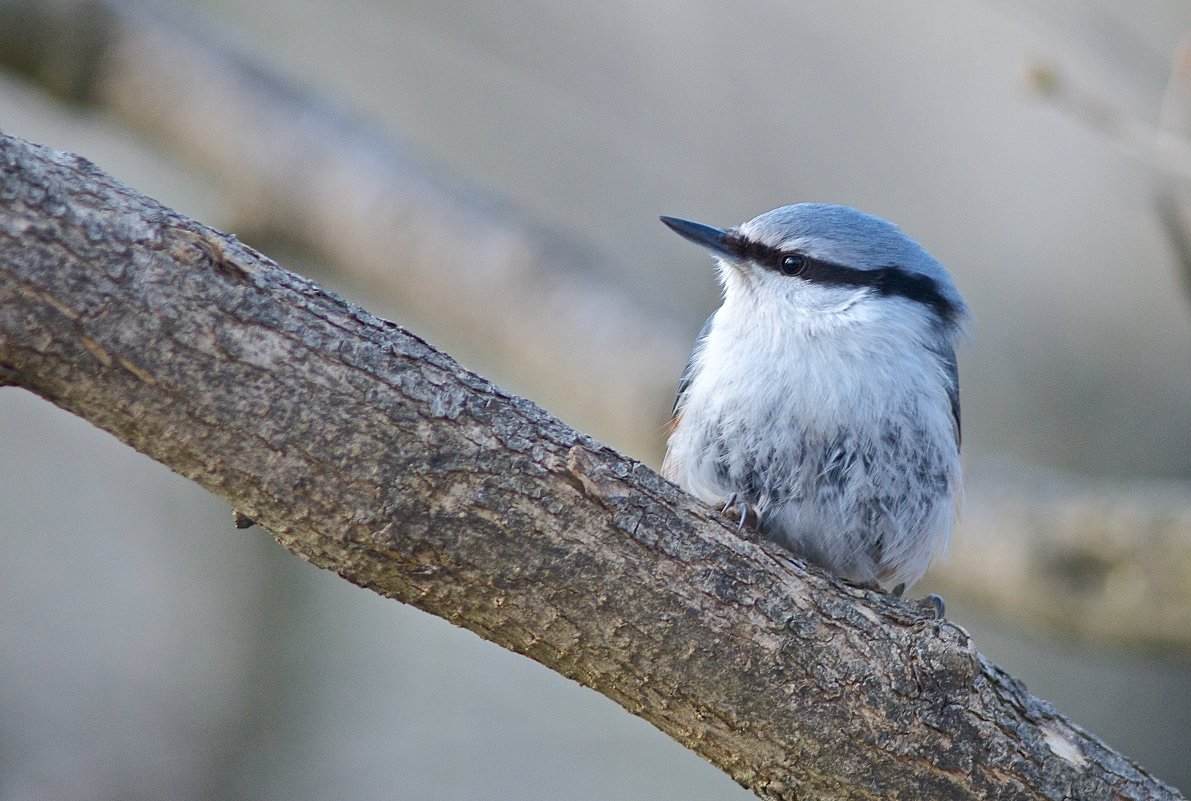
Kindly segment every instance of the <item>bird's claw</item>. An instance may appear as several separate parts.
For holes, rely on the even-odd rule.
[[[912,602],[916,606],[926,612],[931,613],[936,620],[940,620],[944,618],[945,612],[945,604],[944,600],[940,595],[934,594],[928,594],[922,598]],[[891,595],[899,599],[903,597],[907,585],[903,582],[894,586],[889,591]]]
[[[737,531],[743,531],[748,521],[750,511],[756,518],[756,513],[752,511],[748,503],[740,500],[738,493],[731,493],[724,502],[717,507],[719,511],[727,517],[731,518],[730,511],[735,508],[739,511],[739,518],[737,521]]]
[[[940,620],[944,618],[945,612],[945,603],[943,598],[937,594],[929,594],[915,602],[917,606],[927,612],[933,613],[935,619]]]

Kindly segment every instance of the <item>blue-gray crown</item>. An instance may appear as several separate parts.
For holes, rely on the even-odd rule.
[[[966,316],[966,308],[947,269],[896,225],[884,219],[846,206],[814,203],[802,203],[782,207],[766,212],[739,226],[733,233],[747,242],[778,252],[794,250],[812,259],[837,267],[838,271],[825,270],[823,276],[827,282],[870,285],[889,294],[901,294],[931,303],[946,319],[957,322]]]

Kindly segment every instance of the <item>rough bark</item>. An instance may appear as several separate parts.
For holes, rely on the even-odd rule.
[[[507,395],[400,327],[379,320],[236,242],[123,187],[83,159],[4,137],[0,139],[0,369],[6,381],[37,392],[220,495],[270,531],[285,547],[359,585],[430,611],[593,688],[653,723],[766,798],[1173,799],[1179,795],[1075,725],[978,654],[962,628],[807,569],[774,546],[740,537],[713,513],[644,467],[562,424],[528,401]]]
[[[220,47],[198,27],[125,0],[0,0],[0,60],[72,102],[95,107],[182,160],[201,167],[218,181],[238,230],[266,232],[319,253],[340,276],[392,299],[435,339],[501,364],[509,377],[565,417],[648,459],[654,457],[676,378],[697,328],[661,317],[629,291],[592,278],[604,265],[590,251],[519,216],[503,205],[458,190],[459,181],[427,168],[400,142],[378,135],[327,100],[300,91],[236,53]],[[1091,503],[1084,487],[1042,496],[1017,481],[971,481],[952,559],[932,567],[931,578],[952,593],[970,595],[1009,618],[1057,628],[1064,634],[1122,643],[1184,647],[1191,645],[1191,596],[1180,567],[1191,544],[1191,525],[1170,522],[1191,517],[1191,503],[1159,518],[1138,516],[1134,510],[1151,492],[1096,494]],[[1102,537],[1088,544],[1055,524],[1074,512],[1082,518],[1128,518],[1131,524],[1114,529],[1107,558]],[[1164,219],[1172,231],[1183,225],[1177,204],[1167,203]]]

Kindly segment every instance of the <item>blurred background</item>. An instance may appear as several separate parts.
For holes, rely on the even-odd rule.
[[[519,0],[491,5],[455,2],[172,0],[148,5],[0,2],[0,130],[82,155],[149,196],[241,239],[439,345],[478,372],[656,468],[673,387],[700,324],[718,301],[711,262],[656,223],[662,213],[730,226],[778,205],[807,200],[849,204],[894,220],[951,268],[976,317],[961,359],[968,496],[952,557],[917,590],[945,592],[950,618],[973,633],[977,647],[1075,720],[1186,793],[1191,782],[1191,302],[1183,284],[1179,227],[1159,197],[1178,203],[1184,187],[1163,168],[1182,157],[1147,140],[1179,94],[1171,59],[1191,23],[1191,3],[1163,0],[1128,3],[886,0],[564,4]],[[442,621],[361,590],[288,554],[258,529],[234,532],[227,504],[26,392],[3,389],[0,404],[0,799],[274,798],[547,799],[715,799],[752,797],[712,767],[602,697]]]

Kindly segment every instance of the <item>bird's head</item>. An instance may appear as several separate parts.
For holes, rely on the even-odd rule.
[[[727,303],[760,313],[812,318],[848,312],[854,317],[909,315],[948,331],[958,330],[966,315],[965,306],[947,270],[893,223],[845,206],[802,202],[768,211],[735,228],[725,230],[677,218],[660,218],[673,231],[710,251],[716,257]]]

